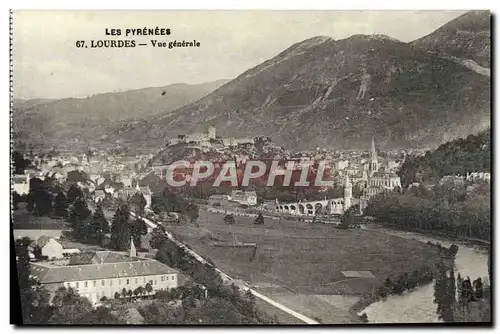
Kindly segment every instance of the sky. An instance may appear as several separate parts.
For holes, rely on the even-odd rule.
[[[39,11],[14,11],[12,35],[13,59],[13,96],[21,99],[82,97],[103,93],[162,86],[177,83],[197,84],[222,79],[234,78],[245,71],[275,56],[295,43],[316,36],[328,36],[339,40],[355,34],[384,34],[402,41],[408,42],[426,35],[453,19],[461,15],[466,11],[124,11]],[[89,46],[90,40],[120,40],[135,39],[137,43],[148,43],[147,46],[131,48],[76,48],[76,41],[84,40]],[[153,48],[149,40],[180,41],[197,40],[200,44],[199,48]],[[170,28],[170,36],[124,36],[125,29],[146,28]],[[122,36],[106,36],[105,29],[122,29]]]

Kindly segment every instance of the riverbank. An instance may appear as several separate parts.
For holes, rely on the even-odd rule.
[[[401,296],[433,282],[436,275],[436,264],[439,260],[451,269],[453,267],[454,255],[456,252],[456,246],[452,245],[449,249],[440,245],[439,243],[434,243],[429,242],[425,243],[439,250],[439,257],[434,265],[416,270],[410,273],[404,273],[395,278],[387,277],[384,286],[380,286],[371,293],[367,295],[362,296],[358,302],[352,306],[351,311],[358,314],[370,305],[393,296]]]
[[[399,231],[404,232],[408,232],[417,233],[425,235],[432,237],[441,238],[445,238],[450,241],[454,241],[474,246],[490,247],[490,241],[481,239],[464,237],[450,235],[436,231],[427,231],[416,228],[412,229],[403,229],[396,227],[398,226],[389,225],[381,223],[377,223],[378,226],[385,228]]]
[[[425,285],[421,285],[400,295],[392,295],[384,299],[374,300],[370,303],[370,300],[366,299],[353,306],[358,314],[366,313],[369,323],[423,323],[440,322],[436,310],[437,306],[434,302],[434,282]],[[459,248],[454,260],[455,268],[455,275],[461,274],[462,277],[488,277],[488,268],[487,261],[489,252],[480,246],[471,246],[455,240],[451,240],[441,237],[432,237],[426,234],[422,234],[413,232],[400,231],[377,226],[370,226],[370,229],[407,239],[408,240],[416,240],[423,243],[440,243],[442,246],[449,247],[453,244],[457,244]]]

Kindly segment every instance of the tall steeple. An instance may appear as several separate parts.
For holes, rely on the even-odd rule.
[[[370,160],[373,161],[373,160],[377,161],[377,156],[375,144],[374,137],[373,135],[372,138],[371,148],[370,155]]]
[[[371,177],[374,173],[378,171],[379,166],[378,165],[378,161],[375,144],[374,137],[373,135],[372,137],[372,141],[370,154],[369,171],[369,176]]]
[[[136,257],[137,255],[135,246],[133,240],[133,236],[131,236],[130,241],[130,245],[129,256],[132,257]]]

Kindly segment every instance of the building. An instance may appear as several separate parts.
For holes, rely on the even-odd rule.
[[[115,197],[119,198],[125,201],[129,201],[130,199],[134,197],[134,195],[139,194],[143,196],[146,202],[145,207],[146,208],[150,208],[152,199],[152,193],[149,187],[150,186],[143,187],[139,187],[139,183],[137,181],[135,187],[130,187],[121,189],[117,191]]]
[[[108,251],[96,253],[78,261],[74,261],[70,264],[66,264],[51,262],[41,262],[31,263],[31,275],[53,295],[56,290],[62,287],[72,288],[81,295],[89,299],[92,303],[97,304],[104,297],[110,299],[115,298],[116,292],[121,293],[123,289],[133,291],[139,287],[145,288],[149,284],[153,291],[170,289],[178,287],[178,271],[154,259],[140,258],[133,256],[135,247],[131,247],[128,256]]]
[[[255,191],[254,191],[233,190],[229,198],[230,201],[232,201],[240,203],[240,204],[252,206],[257,205],[257,195]]]
[[[346,169],[349,165],[349,161],[347,160],[343,160],[335,162],[335,170],[342,170]]]
[[[368,178],[363,187],[360,202],[360,211],[362,212],[367,206],[370,198],[382,192],[387,191],[391,191],[397,188],[401,188],[401,181],[399,176],[393,172],[387,172],[379,169],[380,165],[379,165],[377,156],[376,152],[375,143],[372,136],[372,145],[370,153],[370,157],[368,174]]]
[[[40,247],[42,256],[47,256],[48,259],[58,259],[63,258],[63,254],[64,252],[63,247],[58,241],[53,238],[46,236],[40,236],[36,241],[36,245]]]
[[[13,191],[20,195],[25,195],[29,194],[30,188],[30,178],[29,174],[15,174],[17,175],[13,175],[12,180]]]
[[[214,126],[210,126],[208,130],[208,139],[211,140],[215,140],[216,138],[216,128]]]
[[[104,190],[96,190],[94,194],[94,202],[97,203],[98,203],[104,200],[106,196],[106,192],[105,194]]]

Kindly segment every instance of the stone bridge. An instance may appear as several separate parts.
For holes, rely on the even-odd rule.
[[[302,201],[294,203],[278,203],[274,205],[273,211],[281,213],[287,213],[292,215],[305,216],[314,216],[317,214],[343,214],[344,210],[344,198],[336,198],[334,199],[328,199],[313,201]]]

